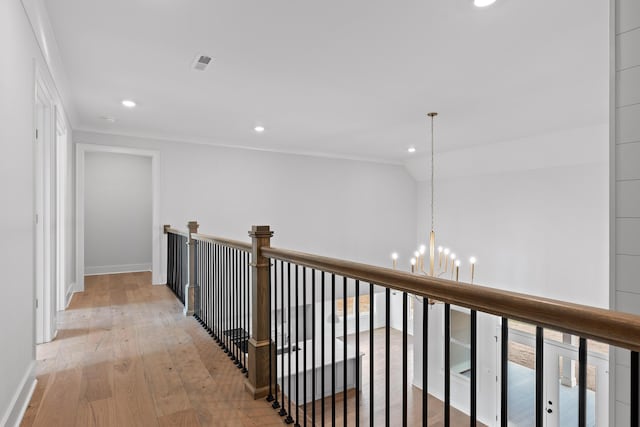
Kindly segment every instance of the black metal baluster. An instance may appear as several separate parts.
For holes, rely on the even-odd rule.
[[[205,298],[205,292],[208,286],[208,270],[209,260],[207,256],[208,244],[205,242],[201,242],[199,246],[200,246],[200,254],[202,262],[200,263],[201,277],[201,282],[199,288],[199,304],[198,304],[200,312],[199,317],[203,323],[206,316],[206,309],[205,305],[207,300]]]
[[[227,268],[227,299],[228,303],[227,322],[227,331],[226,335],[228,344],[229,354],[229,358],[235,362],[235,358],[233,342],[233,307],[234,303],[233,288],[233,260],[231,248],[227,248],[226,251],[227,260],[226,264]]]
[[[240,261],[241,252],[237,249],[233,249],[235,265],[235,276],[234,280],[235,286],[235,293],[236,295],[234,308],[235,312],[235,321],[234,342],[236,350],[236,360],[238,369],[242,369],[242,363],[241,342],[242,338],[241,331],[242,333],[241,324],[241,312],[240,307],[242,306],[241,291],[242,286],[241,279],[241,275],[242,267]],[[270,283],[270,277],[268,282]],[[270,284],[268,286],[270,290]]]
[[[208,284],[206,292],[206,302],[208,322],[211,328],[211,335],[217,343],[216,319],[217,321],[216,315],[217,313],[215,304],[217,299],[215,292],[215,283],[216,281],[215,276],[217,269],[215,262],[216,262],[215,253],[215,245],[209,242],[207,245],[208,257],[208,266],[207,270],[208,280]]]
[[[355,331],[356,337],[355,346],[356,368],[354,371],[355,377],[355,425],[358,426],[360,425],[360,374],[360,302],[360,285],[359,280],[355,280],[355,297],[354,301],[355,307],[354,306],[355,316]]]
[[[408,304],[408,296],[406,292],[402,292],[403,316],[403,325],[402,356],[402,360],[403,364],[402,369],[402,426],[407,427],[407,390],[408,386],[407,382],[408,372]]]
[[[286,423],[289,424],[293,423],[294,421],[291,415],[291,394],[292,389],[291,384],[291,370],[292,366],[291,355],[292,350],[291,329],[291,264],[287,262],[287,272],[288,292],[287,303],[288,323],[288,333],[287,337],[288,349],[288,385],[287,389],[288,409],[288,414],[285,420]]]
[[[374,353],[374,284],[369,282],[369,369],[369,384],[370,392],[369,401],[370,399],[369,407],[370,411],[369,418],[369,425],[373,427],[374,423]]]
[[[238,309],[239,322],[238,326],[237,343],[239,347],[240,363],[240,369],[244,374],[245,364],[245,350],[247,342],[247,338],[245,334],[245,318],[244,311],[246,295],[246,290],[244,285],[245,281],[245,276],[244,261],[245,253],[242,251],[238,251],[239,264],[238,267],[239,276],[238,281],[239,296]],[[272,287],[271,272],[269,274],[269,309],[271,309],[271,291]],[[269,368],[272,369],[271,358],[271,347],[269,355],[270,359]],[[271,334],[271,314],[269,320],[269,329]],[[272,397],[271,392],[271,383],[270,386],[270,393]]]
[[[271,259],[269,259],[268,290],[268,298],[269,316],[268,320],[269,340],[269,393],[266,399],[268,403],[269,402],[273,402],[276,400],[273,393],[273,363],[272,354],[275,348],[274,347],[272,335],[272,317],[274,312],[272,308],[272,274],[275,274],[275,267],[272,271],[271,266]],[[240,303],[243,305],[243,302]]]
[[[223,332],[224,328],[223,324],[224,318],[224,310],[223,281],[224,277],[223,272],[224,272],[223,265],[223,246],[218,245],[218,290],[219,324],[218,323],[220,345],[223,351],[225,348],[225,344]]]
[[[277,310],[278,300],[278,261],[273,259],[274,267],[274,284],[273,289],[274,289],[273,320],[275,326],[274,339],[274,344],[276,355],[276,360],[274,364],[276,369],[275,376],[275,387],[274,400],[272,404],[272,409],[278,409],[280,406],[278,399],[278,367],[277,363],[278,341],[278,327],[277,316],[278,308]]]
[[[200,281],[198,279],[199,270],[198,267],[198,240],[193,240],[194,248],[194,273],[195,273],[194,277],[189,279],[195,281],[189,285],[194,287],[194,315],[195,313],[197,318],[198,311],[198,297],[199,285]]]
[[[390,411],[391,407],[390,402],[390,341],[391,319],[391,293],[389,288],[386,288],[386,297],[385,320],[386,324],[385,337],[385,426],[390,427]]]
[[[233,296],[233,289],[232,285],[233,277],[233,262],[231,249],[227,247],[226,250],[226,255],[227,259],[225,264],[226,266],[227,278],[226,282],[227,296],[227,329],[226,334],[229,352],[229,358],[233,361],[235,361],[235,357],[233,345]]]
[[[224,345],[224,351],[230,358],[230,348],[228,338],[228,330],[229,308],[228,271],[228,260],[227,247],[222,246],[222,251],[223,280],[222,284],[223,290],[223,311],[222,334]]]
[[[284,299],[284,267],[283,261],[280,261],[281,267],[280,271],[281,271],[280,281],[281,291],[281,307],[280,311],[281,325],[282,342],[281,345],[282,349],[280,357],[281,357],[281,370],[282,374],[281,397],[281,408],[279,412],[279,416],[286,416],[285,403],[284,391],[285,389],[284,385],[285,368],[284,361],[286,345],[284,338],[284,306],[285,308]]]
[[[170,255],[171,263],[170,276],[171,280],[170,283],[170,287],[171,291],[175,294],[175,286],[176,280],[175,278],[177,266],[176,263],[175,237],[175,236],[171,233],[169,233],[169,241]]]
[[[221,326],[221,321],[222,317],[221,308],[221,288],[220,283],[221,279],[220,256],[220,249],[218,244],[214,244],[214,264],[215,268],[214,275],[214,285],[213,289],[214,299],[214,304],[216,315],[215,319],[216,341],[222,349]]]
[[[219,245],[219,276],[220,274],[219,283],[219,290],[220,294],[219,298],[220,316],[220,324],[219,322],[221,347],[223,351],[226,349],[226,345],[224,333],[225,308],[224,267],[224,247]]]
[[[423,427],[428,426],[428,341],[428,334],[429,328],[428,315],[429,311],[428,308],[429,302],[428,298],[423,298],[423,340],[422,351],[423,355],[422,378],[422,382],[423,386],[422,391],[422,423]]]
[[[297,264],[295,268],[295,337],[296,341],[295,346],[295,399],[294,403],[295,411],[295,427],[300,427],[299,420],[299,346],[299,327],[300,323],[299,310],[299,296],[300,292],[299,285],[299,267]]]
[[[508,319],[503,317],[501,320],[501,390],[501,427],[508,427],[508,341],[509,337],[508,330]]]
[[[222,336],[223,336],[225,353],[230,357],[230,348],[228,338],[228,329],[229,309],[228,272],[228,265],[227,248],[223,246],[222,249],[223,261],[222,259],[223,271],[223,320],[222,327],[223,325]]]
[[[325,326],[326,322],[325,313],[325,272],[321,272],[321,387],[322,391],[321,396],[322,400],[321,411],[321,425],[324,426],[325,424],[325,392],[326,388],[325,375]]]
[[[223,289],[223,249],[221,245],[217,245],[218,256],[218,260],[217,264],[218,268],[218,304],[219,320],[218,324],[219,336],[219,344],[223,352],[225,347],[223,331],[224,308]]]
[[[167,236],[167,285],[171,290],[172,282],[171,278],[172,276],[172,271],[173,267],[171,257],[172,259],[172,249],[171,247],[172,237],[171,233],[168,233]]]
[[[578,375],[579,385],[579,404],[578,427],[586,427],[587,415],[587,342],[585,338],[579,338],[579,371]]]
[[[639,406],[640,394],[640,357],[638,352],[632,350],[630,357],[631,384],[630,389],[630,425],[633,427],[640,425],[640,410]]]
[[[307,421],[307,357],[308,351],[307,347],[306,320],[306,308],[307,304],[306,291],[306,279],[307,275],[305,266],[302,270],[303,274],[303,279],[302,283],[303,289],[303,356],[303,406],[303,426],[306,427]]]
[[[233,289],[234,287],[234,329],[233,338],[235,357],[235,364],[240,370],[242,367],[240,359],[240,331],[239,324],[240,316],[239,318],[240,296],[240,276],[239,272],[240,266],[238,258],[239,252],[237,249],[232,249],[234,266]]]
[[[251,335],[251,270],[250,259],[251,255],[247,252],[245,255],[244,269],[245,269],[244,281],[245,291],[246,299],[245,297],[246,319],[246,334],[247,340],[245,358],[245,367],[244,372],[246,377],[248,377],[248,372],[249,368],[248,363],[248,341]]]
[[[312,277],[312,296],[311,300],[312,306],[312,358],[311,362],[312,364],[312,403],[313,401],[311,412],[312,410],[312,426],[315,427],[316,425],[316,330],[315,326],[316,310],[316,273],[315,269],[311,269]]]
[[[536,327],[536,359],[535,363],[536,369],[535,376],[536,374],[536,427],[542,427],[544,422],[544,407],[543,382],[544,366],[543,362],[544,352],[544,342],[543,329],[540,327]]]
[[[331,316],[332,332],[332,367],[331,371],[332,387],[332,426],[335,426],[336,418],[336,412],[335,408],[336,402],[336,370],[335,366],[336,350],[335,342],[336,336],[336,320],[337,316],[336,311],[336,299],[335,295],[336,291],[335,280],[335,274],[332,273],[331,278],[332,290],[332,312]]]
[[[471,310],[470,317],[470,326],[471,330],[470,343],[470,418],[470,426],[475,427],[477,418],[477,313],[475,310]]]
[[[451,378],[450,371],[450,342],[451,338],[450,319],[450,304],[445,303],[444,308],[444,331],[445,335],[444,344],[445,345],[444,352],[444,395],[444,427],[450,427],[450,392],[451,386],[450,382]]]
[[[212,308],[211,301],[213,297],[212,294],[212,283],[213,263],[211,253],[211,244],[207,241],[204,246],[204,256],[206,261],[204,265],[203,264],[206,286],[201,289],[202,303],[203,310],[205,311],[206,322],[210,336],[214,336],[214,329],[212,315]]]
[[[346,427],[348,419],[348,378],[347,348],[348,348],[347,340],[348,328],[347,330],[348,322],[348,295],[347,278],[343,276],[343,362],[342,360],[343,366],[343,425]]]

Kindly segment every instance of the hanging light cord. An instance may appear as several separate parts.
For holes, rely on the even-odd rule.
[[[431,120],[431,230],[434,230],[435,217],[434,208],[434,187],[435,189],[434,182],[434,142],[434,114],[430,114]]]

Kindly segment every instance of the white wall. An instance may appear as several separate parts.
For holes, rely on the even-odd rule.
[[[614,11],[612,22],[613,61],[611,65],[612,81],[612,124],[611,144],[612,160],[611,186],[613,194],[611,201],[612,214],[611,229],[612,242],[611,247],[611,303],[613,308],[621,311],[640,314],[640,114],[640,3],[636,0],[611,0]],[[611,403],[611,425],[624,427],[630,425],[629,412],[629,387],[630,381],[629,350],[616,350],[615,355],[610,361],[611,365],[610,388],[613,392]]]
[[[187,220],[198,220],[201,232],[247,241],[247,233],[252,224],[269,224],[275,232],[273,246],[389,266],[389,255],[394,249],[412,245],[415,240],[415,183],[402,166],[356,161],[237,149],[81,132],[74,132],[74,142],[160,150],[160,217],[162,222],[185,230]]]
[[[5,208],[0,211],[0,269],[3,273],[3,296],[0,300],[0,324],[5,325],[0,331],[0,340],[3,344],[0,356],[0,425],[12,425],[16,422],[28,399],[30,390],[34,383],[33,370],[35,354],[34,337],[34,194],[34,63],[38,68],[42,76],[58,98],[53,81],[48,71],[47,62],[42,54],[21,2],[17,0],[0,1],[0,106],[0,141],[4,152],[0,159],[0,198]]]
[[[133,271],[146,271],[151,269],[152,253],[151,249],[152,215],[151,157],[103,152],[86,152],[85,157],[85,270],[86,274],[100,274]]]
[[[451,248],[462,260],[460,281],[469,281],[470,271],[468,260],[470,256],[478,257],[475,282],[488,286],[601,307],[608,307],[608,179],[607,126],[594,126],[467,150],[443,153],[437,157],[436,194],[436,244]],[[429,188],[426,182],[420,182],[417,188],[418,210],[418,234],[426,241],[430,219],[428,208]]]

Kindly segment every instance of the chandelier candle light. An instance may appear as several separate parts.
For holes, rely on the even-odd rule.
[[[430,205],[431,213],[431,229],[429,235],[429,261],[428,272],[425,268],[425,258],[427,247],[423,244],[413,253],[414,257],[410,259],[412,273],[423,274],[432,277],[440,277],[449,272],[449,263],[451,269],[450,276],[451,280],[459,281],[459,273],[461,262],[459,258],[448,248],[441,246],[437,247],[438,258],[436,270],[435,217],[435,205],[434,201],[435,185],[435,176],[434,123],[434,118],[439,114],[436,112],[431,112],[426,115],[430,118],[431,124],[431,144],[430,148],[431,154],[430,161],[431,183]],[[469,260],[471,269],[470,274],[470,284],[474,282],[476,258],[472,256]],[[399,256],[397,252],[391,254],[393,268],[396,269]]]

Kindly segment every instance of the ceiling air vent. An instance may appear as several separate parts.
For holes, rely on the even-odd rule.
[[[192,68],[196,70],[203,71],[206,69],[212,60],[212,57],[204,55],[197,55],[193,63]]]

